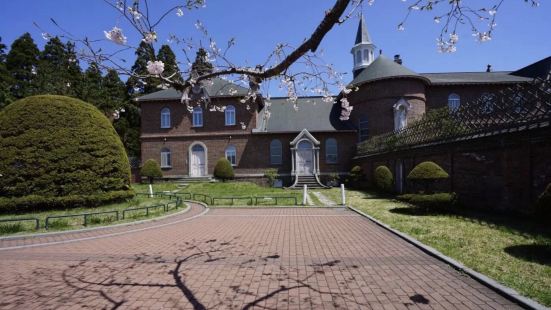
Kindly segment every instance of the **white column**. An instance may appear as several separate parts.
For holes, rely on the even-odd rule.
[[[294,175],[296,174],[295,167],[295,154],[296,152],[294,148],[291,148],[292,162],[292,169],[291,174]]]
[[[316,151],[316,173],[318,174],[320,173],[319,166],[319,148],[317,148]]]
[[[342,205],[345,206],[346,204],[345,189],[344,184],[341,183],[341,197]]]
[[[303,191],[303,205],[307,205],[307,186],[308,185],[304,184]]]

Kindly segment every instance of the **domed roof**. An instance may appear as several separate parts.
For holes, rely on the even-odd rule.
[[[431,83],[429,79],[393,61],[382,55],[380,55],[376,60],[364,69],[353,80],[350,85],[358,86],[365,83],[384,79],[401,78],[417,78],[422,80],[427,83]]]

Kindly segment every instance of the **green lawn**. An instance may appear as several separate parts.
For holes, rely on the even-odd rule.
[[[128,222],[160,216],[182,210],[181,207],[177,209],[171,204],[168,212],[164,212],[163,208],[150,209],[148,217],[146,211],[142,210],[127,212],[124,221],[122,218],[122,210],[129,208],[134,208],[164,204],[173,201],[166,198],[150,198],[142,196],[137,196],[125,202],[110,204],[94,208],[75,208],[63,210],[51,210],[40,212],[33,212],[13,214],[0,214],[0,220],[8,219],[39,218],[40,229],[35,230],[35,221],[16,222],[0,223],[0,235],[10,235],[36,233],[40,233],[52,231],[58,231],[84,228],[83,216],[57,219],[51,219],[48,230],[45,229],[45,220],[48,216],[71,215],[76,214],[101,212],[110,211],[119,211],[120,218],[117,222],[115,213],[90,216],[86,227],[103,226]]]
[[[156,192],[173,191],[177,189],[178,189],[177,183],[173,182],[156,182],[154,183],[153,184],[153,191]],[[149,190],[148,183],[140,183],[142,184],[134,183],[136,184],[132,184],[132,188],[138,193],[147,193]]]
[[[347,191],[348,204],[366,213],[396,229],[405,233],[455,259],[467,266],[494,279],[547,306],[551,306],[551,228],[535,223],[534,219],[507,215],[498,215],[494,213],[468,210],[457,210],[452,213],[428,213],[411,207],[404,203],[390,199],[379,198],[375,194],[359,191]],[[337,202],[341,194],[336,188],[324,193]]]

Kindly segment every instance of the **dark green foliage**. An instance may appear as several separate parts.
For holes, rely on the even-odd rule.
[[[456,203],[456,193],[437,193],[435,194],[407,194],[398,196],[398,199],[408,202],[413,205],[425,208],[446,208],[454,206]]]
[[[235,178],[234,177],[234,172],[230,162],[225,158],[220,158],[217,162],[215,167],[214,170],[214,175],[215,177],[224,181]]]
[[[0,110],[12,101],[12,97],[10,91],[10,87],[13,82],[11,76],[6,67],[6,55],[5,51],[6,47],[1,41],[1,36],[0,38]]]
[[[212,73],[213,69],[213,65],[208,61],[207,52],[202,48],[201,48],[197,51],[196,56],[196,58],[192,65],[192,71],[195,71],[198,76],[204,75],[210,73]]]
[[[37,206],[46,205],[50,207],[65,205],[64,199],[73,200],[80,200],[84,203],[98,199],[111,199],[109,192],[129,192],[130,173],[129,162],[121,142],[109,120],[93,106],[77,99],[61,96],[43,95],[24,98],[13,103],[0,112],[0,173],[4,176],[0,177],[0,205],[15,205],[7,200],[19,199],[31,196],[29,204]]]
[[[162,176],[162,172],[158,162],[153,159],[148,159],[141,168],[140,171],[140,175],[148,178],[149,182],[152,183],[154,178],[161,178]]]
[[[13,81],[10,89],[13,97],[19,99],[36,93],[36,85],[34,85],[36,77],[36,69],[38,65],[39,57],[40,52],[29,33],[25,33],[13,42],[10,50],[6,58],[6,67],[10,74]]]
[[[275,182],[275,180],[279,177],[277,169],[273,168],[269,168],[264,171],[264,174],[267,179],[270,186],[274,186]]]
[[[23,224],[21,223],[0,223],[0,235],[8,234],[12,234],[20,232],[25,230],[25,228]]]
[[[379,166],[375,169],[373,177],[375,184],[378,189],[383,191],[389,193],[393,191],[393,186],[394,182],[393,175],[389,168],[385,166]]]
[[[425,191],[426,194],[430,193],[430,185],[434,183],[435,181],[449,178],[449,174],[445,171],[437,164],[431,161],[427,161],[419,164],[408,174],[407,179],[415,183],[419,183],[424,185]]]
[[[153,78],[139,79],[133,76],[128,78],[126,85],[127,87],[127,92],[133,96],[139,96],[157,91],[158,91],[157,85],[159,85],[159,78]],[[155,52],[153,46],[144,42],[141,42],[135,53],[137,58],[134,64],[131,69],[132,72],[139,75],[148,75],[147,66],[147,61],[155,61]]]
[[[545,219],[545,221],[549,221],[549,216],[551,216],[551,182],[546,188],[546,190],[540,195],[538,199],[537,210],[537,214],[538,214],[542,215]]]
[[[81,85],[80,81],[82,74],[74,49],[74,45],[69,42],[65,45],[57,36],[49,40],[40,54],[37,69],[37,74],[35,82],[36,90],[34,94],[49,94],[73,96],[77,96],[79,92],[78,90]]]
[[[157,60],[164,62],[164,69],[163,76],[172,76],[172,80],[176,81],[183,82],[183,79],[180,73],[175,54],[172,50],[169,45],[162,45],[157,55]]]
[[[351,170],[349,174],[349,176],[346,180],[347,185],[350,187],[354,188],[358,188],[360,187],[360,183],[364,178],[364,174],[361,167],[359,166],[354,166]]]

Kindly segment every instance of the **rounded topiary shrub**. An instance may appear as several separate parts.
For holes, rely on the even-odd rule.
[[[158,162],[153,159],[148,159],[141,168],[140,171],[140,175],[148,178],[149,183],[153,183],[153,179],[163,177],[162,172]]]
[[[214,170],[214,175],[215,177],[224,181],[226,180],[233,179],[234,177],[234,173],[233,168],[230,162],[225,158],[220,158],[217,162],[215,167]]]
[[[106,201],[132,197],[134,192],[130,189],[130,166],[124,147],[110,121],[95,107],[77,99],[62,96],[43,95],[24,98],[13,103],[0,112],[0,206],[0,210],[24,207],[66,207],[101,204]]]
[[[393,190],[393,186],[394,182],[393,175],[389,168],[385,166],[379,166],[375,169],[374,174],[374,181],[377,188],[381,190],[386,192],[390,192]]]
[[[429,186],[433,183],[438,180],[445,179],[449,178],[449,174],[444,170],[437,164],[431,161],[427,161],[421,163],[414,167],[407,177],[407,180],[423,184],[425,189],[425,193],[430,193]]]

